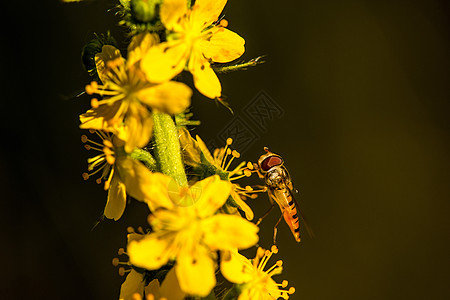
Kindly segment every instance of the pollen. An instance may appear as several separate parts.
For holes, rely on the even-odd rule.
[[[228,146],[232,144],[233,140],[232,138],[228,138],[226,141],[226,143]]]

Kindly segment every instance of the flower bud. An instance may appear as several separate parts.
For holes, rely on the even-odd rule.
[[[149,22],[153,20],[156,16],[157,14],[157,6],[160,2],[160,0],[131,0],[131,10],[133,15],[135,19],[141,22]]]

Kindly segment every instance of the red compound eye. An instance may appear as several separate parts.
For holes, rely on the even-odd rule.
[[[281,165],[282,163],[283,165],[283,160],[281,157],[277,156],[269,156],[262,161],[261,165],[261,169],[266,172],[270,170],[272,167]]]

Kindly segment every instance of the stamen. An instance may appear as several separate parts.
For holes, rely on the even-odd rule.
[[[226,141],[226,144],[227,146],[231,145],[233,141],[232,138],[228,138]]]
[[[91,107],[95,109],[99,107],[99,100],[96,98],[92,98],[91,101]]]
[[[221,21],[220,19],[219,25],[223,27],[227,27],[228,25],[228,21],[226,19],[222,19]]]
[[[104,138],[103,143],[106,147],[113,148],[113,145],[111,141],[106,139],[105,140]]]
[[[81,141],[84,143],[85,143],[89,140],[88,139],[86,135],[82,135],[81,137]]]
[[[113,266],[117,267],[119,264],[120,263],[119,258],[113,258],[112,261]]]
[[[118,272],[120,276],[124,276],[126,272],[127,273],[128,273],[132,270],[130,269],[126,270],[124,267],[120,267],[118,270]]]
[[[278,249],[276,245],[272,245],[271,250],[273,253],[277,254],[278,253]]]
[[[257,250],[257,252],[255,258],[253,260],[253,264],[255,268],[260,269],[257,266],[259,265],[259,261],[262,256],[263,258],[264,253],[264,249],[260,247]]]
[[[84,180],[88,180],[89,178],[89,174],[85,172],[81,174],[83,175],[82,176]]]
[[[114,168],[112,168],[112,169],[107,180],[105,181],[104,190],[108,190],[110,186],[111,181],[113,176],[114,170]]]
[[[227,144],[223,151],[224,154],[223,155],[220,166],[223,170],[224,169],[225,161],[226,163],[226,158],[229,154],[228,155],[228,151],[229,149],[231,153],[231,151],[228,147],[229,145]]]
[[[91,95],[95,93],[95,92],[98,88],[98,83],[96,81],[92,81],[90,84],[86,85],[85,89],[87,94]]]

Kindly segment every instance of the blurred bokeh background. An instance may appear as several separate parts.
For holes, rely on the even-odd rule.
[[[246,39],[245,59],[267,54],[266,63],[246,71],[220,75],[224,92],[235,113],[253,129],[254,138],[242,155],[243,159],[255,161],[267,146],[283,156],[299,194],[298,199],[315,234],[313,239],[302,231],[302,243],[296,244],[286,224],[279,225],[278,245],[281,251],[275,258],[284,260],[284,270],[277,280],[287,279],[297,290],[292,299],[316,300],[331,299],[450,299],[450,258],[450,194],[449,49],[449,2],[445,0],[373,1],[366,0],[336,1],[230,1],[224,11],[230,27]],[[122,279],[110,262],[118,249],[126,245],[126,226],[145,226],[146,208],[132,201],[121,220],[105,222],[91,231],[105,204],[107,194],[92,180],[84,183],[82,177],[89,154],[82,146],[77,116],[89,107],[88,97],[73,98],[90,81],[80,62],[81,47],[97,33],[111,32],[122,46],[126,45],[128,33],[117,25],[113,0],[89,1],[73,5],[49,0],[8,3],[3,11],[1,41],[1,106],[0,189],[2,202],[0,212],[2,270],[0,274],[0,294],[2,299],[117,299]],[[192,101],[193,111],[202,124],[194,132],[207,141],[223,143],[219,134],[233,117],[228,110],[196,93]],[[245,114],[245,108],[262,91],[283,110],[283,114],[268,121],[263,129],[256,127]],[[276,210],[261,225],[261,246],[270,247],[273,228],[280,214]],[[269,206],[267,196],[249,202],[259,217]]]

